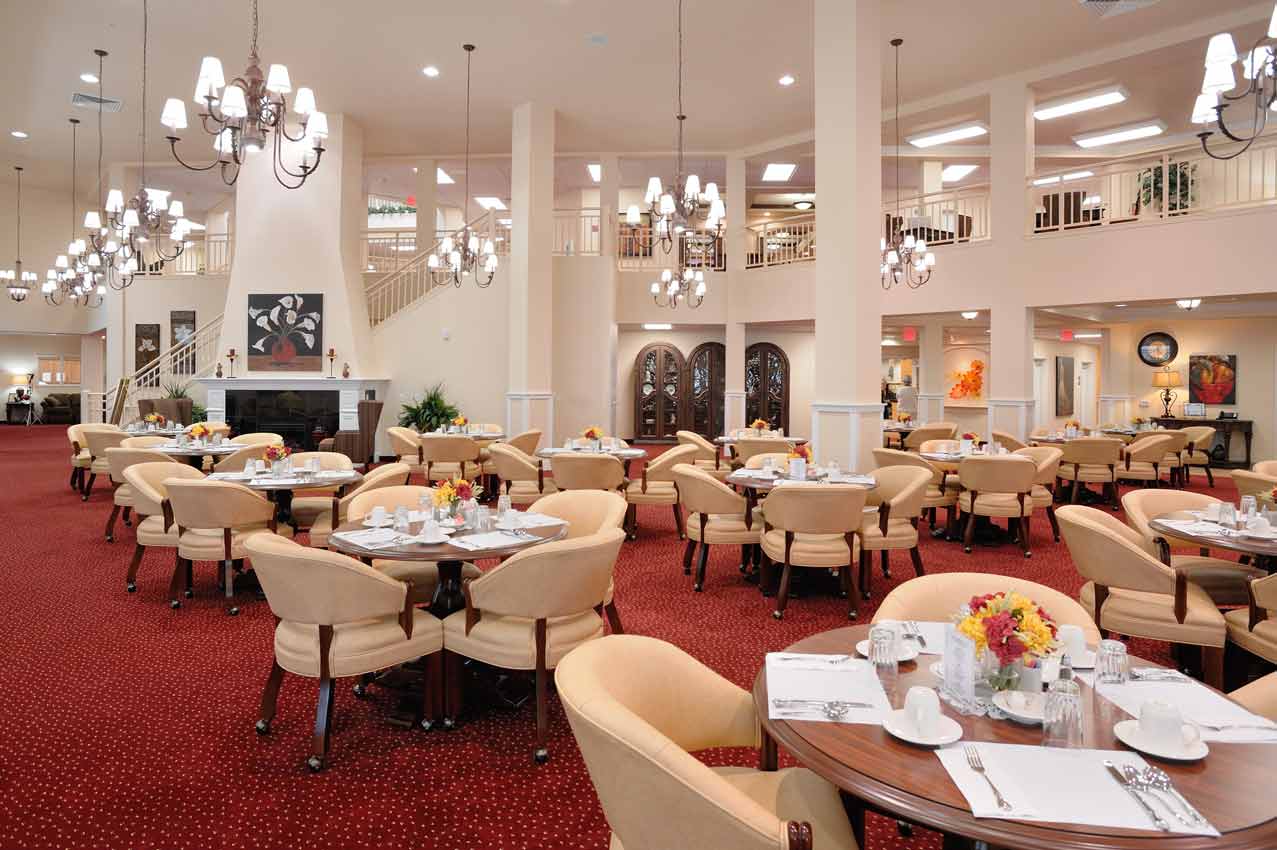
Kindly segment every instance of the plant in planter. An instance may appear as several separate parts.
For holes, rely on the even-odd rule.
[[[1187,211],[1196,199],[1197,165],[1185,162],[1172,162],[1165,168],[1158,166],[1140,172],[1140,203],[1143,207],[1161,210],[1165,201],[1165,210],[1172,213]],[[1163,195],[1163,181],[1167,186]]]
[[[414,427],[421,432],[431,432],[451,422],[458,414],[458,409],[447,401],[442,382],[428,389],[423,397],[415,402],[403,404],[399,418],[399,424],[404,427]]]

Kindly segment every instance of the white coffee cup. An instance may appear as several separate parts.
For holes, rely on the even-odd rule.
[[[267,467],[265,460],[259,458],[254,462],[256,471],[260,473],[266,471]]]
[[[1262,534],[1268,533],[1271,529],[1270,521],[1262,516],[1256,516],[1247,521],[1247,530]]]
[[[1069,656],[1071,662],[1076,665],[1084,656],[1086,652],[1086,642],[1085,635],[1081,627],[1071,624],[1064,624],[1059,627],[1057,633],[1057,639],[1065,654]]]
[[[940,710],[939,699],[935,690],[929,687],[912,686],[906,694],[904,710],[908,719],[920,738],[931,738],[936,734]]]
[[[386,507],[378,505],[373,507],[370,516],[372,524],[379,526],[386,522],[387,514]]]
[[[1197,744],[1201,737],[1200,729],[1194,724],[1184,720],[1178,707],[1162,700],[1148,700],[1141,705],[1139,717],[1139,727],[1141,736],[1147,744],[1164,752],[1182,752]]]

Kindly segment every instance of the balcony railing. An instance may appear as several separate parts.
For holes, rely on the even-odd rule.
[[[557,256],[581,255],[586,256],[597,256],[601,254],[601,212],[596,208],[554,210],[553,226],[553,253]]]
[[[962,188],[907,197],[888,201],[884,191],[884,235],[889,237],[896,232],[922,239],[930,246],[947,245],[985,240],[990,237],[990,192],[987,183]]]
[[[198,235],[192,234],[186,241],[183,251],[173,262],[166,263],[162,274],[187,275],[229,275],[232,258],[233,244],[229,234]]]
[[[1204,154],[1199,145],[1169,149],[1160,153],[1125,157],[1042,174],[1029,180],[1027,187],[1031,211],[1027,229],[1032,235],[1140,222],[1155,222],[1209,213],[1266,205],[1277,202],[1277,138],[1260,138],[1248,151],[1229,161],[1217,161]]]
[[[816,223],[814,213],[764,223],[747,228],[746,257],[746,268],[759,268],[814,261],[816,256],[815,247]]]
[[[628,225],[622,219],[617,226],[617,262],[619,270],[660,270],[681,264],[685,267],[713,271],[726,271],[726,257],[721,240],[715,245],[714,241],[695,231],[689,230],[677,235],[666,248],[655,235],[651,227],[644,225]]]
[[[389,229],[364,230],[361,237],[362,249],[362,267],[364,271],[388,274],[401,270],[414,260],[419,252],[416,229],[397,230]],[[495,218],[491,229],[496,253],[502,256],[509,255],[510,228],[496,223]],[[435,245],[446,236],[453,235],[453,231],[437,230],[434,235]]]

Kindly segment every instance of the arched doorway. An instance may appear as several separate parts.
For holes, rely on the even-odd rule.
[[[751,422],[757,419],[765,419],[772,428],[780,428],[789,434],[789,365],[787,357],[779,347],[772,343],[760,342],[746,347],[745,366],[746,422]]]
[[[706,342],[694,349],[688,360],[688,371],[689,377],[687,389],[688,407],[688,428],[711,440],[724,434],[725,352],[725,345],[717,342]]]
[[[637,440],[674,440],[682,424],[682,412],[685,402],[685,361],[677,347],[667,343],[654,343],[642,349],[636,359],[635,390],[635,412],[634,435]]]

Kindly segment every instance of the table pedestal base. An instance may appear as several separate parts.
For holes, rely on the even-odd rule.
[[[442,560],[437,562],[439,579],[429,609],[434,616],[441,619],[465,607],[465,601],[461,586],[462,560]]]

